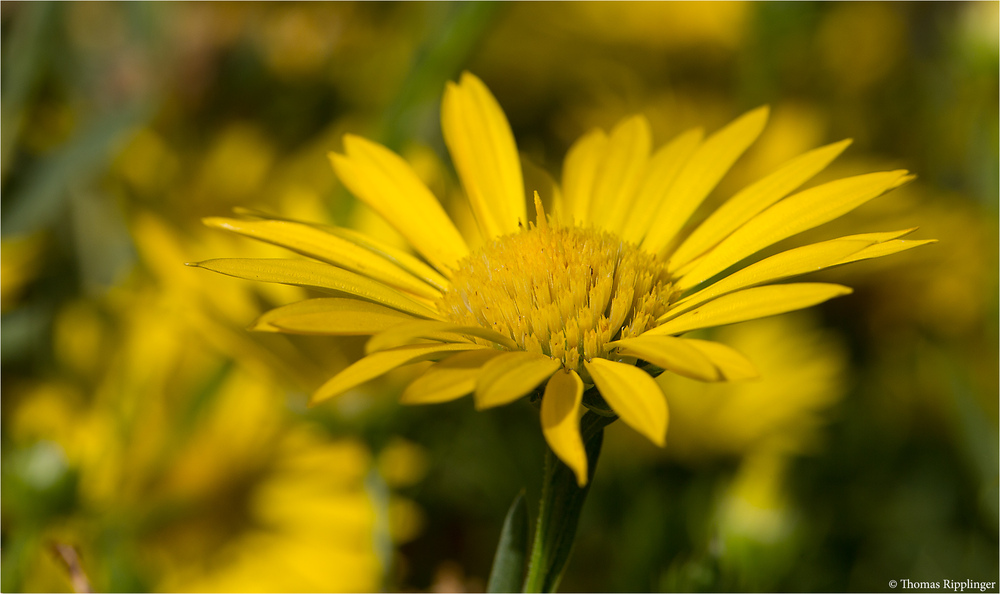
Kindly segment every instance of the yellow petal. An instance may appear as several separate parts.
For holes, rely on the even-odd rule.
[[[858,261],[890,255],[911,249],[916,247],[938,242],[934,239],[928,240],[908,240],[900,239],[876,244],[855,253],[838,262],[837,265],[845,264]]]
[[[649,160],[651,147],[651,132],[648,120],[642,116],[633,116],[618,124],[612,131],[600,164],[599,172],[595,181],[589,220],[597,228],[620,233],[635,200]]]
[[[758,251],[781,240],[834,219],[897,186],[907,173],[901,170],[862,175],[834,181],[801,192],[779,202],[751,219],[711,250],[678,281],[677,286],[683,290],[694,286]]]
[[[816,175],[845,150],[852,141],[844,140],[808,152],[790,161],[777,171],[739,192],[711,214],[680,246],[671,256],[671,269],[675,271],[716,244],[755,215],[761,212]]]
[[[583,392],[583,382],[573,370],[561,370],[552,375],[545,388],[540,413],[543,434],[552,451],[573,471],[581,488],[586,485],[588,477],[588,466],[586,453],[580,432],[579,415]]]
[[[303,301],[280,307],[269,311],[263,315],[252,325],[251,329],[257,331],[286,332],[304,334],[348,335],[363,335],[374,334],[390,328],[416,320],[416,318],[399,311],[366,301],[348,298],[318,298]]]
[[[329,380],[313,394],[309,405],[313,405],[344,393],[391,370],[404,365],[432,359],[456,351],[484,349],[479,345],[466,343],[457,344],[410,345],[387,351],[382,351],[365,357],[354,363]]]
[[[668,417],[667,402],[658,385],[647,373],[631,365],[598,358],[594,358],[584,365],[604,399],[625,423],[661,447],[665,445]]]
[[[213,217],[204,219],[206,225],[227,230],[289,249],[301,254],[350,270],[404,291],[429,299],[436,299],[441,296],[441,292],[384,258],[356,244],[326,232],[312,225],[280,220],[247,220]]]
[[[353,194],[370,206],[406,238],[414,248],[439,270],[445,272],[469,252],[466,244],[441,205],[405,160],[383,146],[357,136],[347,135],[344,139],[345,155],[330,153],[331,162],[337,175]]]
[[[595,180],[606,150],[608,141],[607,135],[601,130],[595,129],[578,139],[569,150],[564,160],[562,181],[563,193],[563,207],[557,210],[565,214],[565,223],[581,226],[590,220],[590,208],[593,200]]]
[[[506,404],[527,395],[548,378],[561,366],[560,362],[545,355],[519,351],[505,353],[493,359],[487,363],[478,379],[475,394],[476,409],[482,409]]]
[[[418,258],[404,251],[379,241],[360,232],[345,228],[295,220],[245,207],[234,207],[234,212],[239,215],[257,220],[280,220],[300,224],[308,225],[355,244],[373,253],[398,266],[414,276],[423,280],[442,291],[446,290],[450,284],[446,278]]]
[[[649,362],[668,371],[693,379],[703,381],[718,381],[723,379],[713,363],[703,352],[689,344],[687,340],[665,335],[643,335],[638,337],[623,339],[612,343],[620,354],[635,357]]]
[[[835,297],[852,293],[851,288],[840,285],[823,283],[792,283],[751,288],[725,295],[668,321],[648,331],[642,335],[676,335],[697,329],[730,324],[765,317],[812,306],[823,302]]]
[[[446,335],[464,335],[473,336],[494,342],[513,350],[518,348],[517,344],[508,337],[493,330],[479,326],[468,326],[446,322],[430,321],[415,321],[411,323],[394,327],[371,338],[366,345],[366,352],[370,353],[403,345],[419,338],[443,339],[448,340]]]
[[[762,131],[767,120],[769,109],[765,106],[747,113],[704,141],[684,167],[654,216],[651,226],[642,244],[643,248],[656,254],[667,247],[690,217],[733,164],[757,138]]]
[[[673,305],[668,313],[661,317],[660,322],[675,317],[717,297],[738,290],[816,271],[836,265],[843,259],[872,245],[876,240],[854,237],[842,238],[796,248],[780,253],[740,269],[705,288],[682,299]]]
[[[527,215],[520,162],[515,141],[506,117],[496,100],[481,80],[466,71],[458,84],[448,83],[444,95],[441,115],[444,138],[475,215],[486,239],[518,231],[518,223],[527,224]]]
[[[400,399],[402,404],[424,404],[445,402],[459,398],[474,391],[477,379],[481,373],[484,364],[503,352],[491,349],[482,349],[458,353],[433,365],[422,375],[412,382],[404,391]]]
[[[699,350],[711,360],[726,381],[735,381],[758,378],[759,373],[753,363],[735,349],[721,343],[697,339],[685,339],[687,344]]]
[[[442,275],[415,256],[370,237],[362,233],[346,228],[323,226],[323,230],[340,238],[353,243],[382,257],[415,276],[422,279],[442,291],[446,290],[450,285],[449,281]]]
[[[248,259],[233,258],[209,260],[191,265],[239,278],[261,282],[288,284],[335,294],[346,293],[425,318],[439,318],[439,314],[429,307],[383,284],[352,272],[314,261],[287,259]]]
[[[641,242],[650,226],[655,212],[662,203],[683,167],[693,155],[704,135],[703,130],[697,127],[681,134],[653,154],[646,169],[646,174],[625,224],[622,229],[622,238],[637,245]]]

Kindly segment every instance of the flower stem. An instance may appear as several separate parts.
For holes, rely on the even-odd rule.
[[[570,555],[582,507],[594,475],[603,439],[603,429],[618,417],[601,415],[588,411],[581,420],[581,433],[585,446],[590,474],[588,484],[582,488],[578,487],[573,471],[559,460],[548,447],[546,452],[545,477],[528,572],[523,588],[523,592],[554,592],[558,586],[565,565]]]

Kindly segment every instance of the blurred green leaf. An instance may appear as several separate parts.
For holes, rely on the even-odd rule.
[[[522,583],[525,563],[527,555],[528,531],[528,517],[523,490],[516,497],[505,519],[497,549],[487,588],[487,592],[518,592]]]
[[[28,100],[44,69],[46,55],[45,51],[50,41],[47,31],[51,28],[56,2],[33,2],[20,5],[19,14],[14,17],[13,29],[8,37],[9,43],[4,47],[3,82],[3,92],[0,104],[0,117],[4,124],[0,130],[0,178],[5,178],[12,159],[14,145],[19,134]]]
[[[39,162],[27,172],[16,193],[9,197],[9,206],[0,225],[3,234],[25,234],[46,226],[59,216],[65,204],[71,188],[83,185],[90,179],[99,175],[126,133],[138,126],[147,116],[150,110],[145,102],[137,102],[120,110],[113,111],[98,118],[80,132],[63,147],[50,157]]]

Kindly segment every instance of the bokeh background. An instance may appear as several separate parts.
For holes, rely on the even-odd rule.
[[[537,502],[543,446],[535,410],[525,403],[477,414],[469,401],[409,409],[395,403],[407,373],[388,377],[329,405],[307,409],[308,393],[360,352],[362,341],[259,335],[244,330],[262,310],[303,297],[297,288],[257,285],[188,268],[183,262],[217,257],[285,254],[202,226],[199,219],[246,207],[295,218],[353,226],[395,242],[398,238],[338,184],[325,157],[348,131],[381,141],[407,157],[450,209],[459,190],[441,138],[438,112],[443,85],[466,69],[480,75],[504,106],[528,164],[557,176],[567,147],[584,132],[638,112],[651,119],[657,144],[694,125],[713,131],[750,108],[770,103],[773,117],[764,135],[714,192],[714,204],[798,153],[848,136],[855,143],[823,178],[901,167],[918,173],[918,181],[810,234],[813,239],[915,226],[938,244],[816,276],[855,287],[855,293],[810,311],[718,329],[715,336],[747,353],[764,372],[761,380],[726,387],[664,377],[672,414],[667,449],[661,451],[620,427],[611,427],[562,588],[569,591],[887,591],[889,580],[998,580],[998,2],[847,3],[2,3],[2,19],[2,557],[0,587],[5,592],[92,589],[103,591],[457,591],[483,589],[506,508],[522,488]]]

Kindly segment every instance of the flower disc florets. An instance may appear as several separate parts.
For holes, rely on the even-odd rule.
[[[609,355],[607,343],[622,338],[637,336],[653,325],[666,310],[676,294],[664,262],[609,233],[589,228],[555,226],[548,224],[543,215],[538,226],[531,225],[517,233],[499,237],[461,261],[452,279],[452,285],[441,298],[438,308],[456,323],[482,325],[509,337],[525,351],[543,353],[561,361],[567,369],[577,370],[583,361]]]

